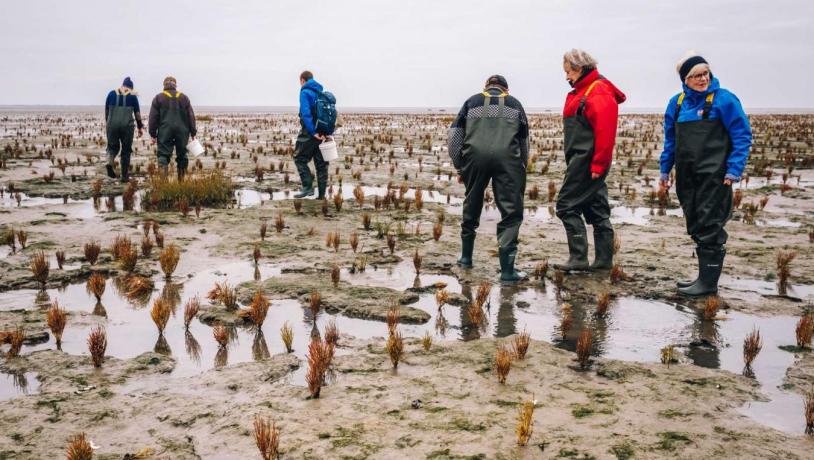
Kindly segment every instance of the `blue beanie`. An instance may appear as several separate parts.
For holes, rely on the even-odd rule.
[[[126,77],[123,82],[122,85],[123,86],[132,89],[134,88],[134,85],[130,77]]]

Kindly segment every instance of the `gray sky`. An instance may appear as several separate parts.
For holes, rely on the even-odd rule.
[[[131,75],[145,106],[160,88],[163,77],[172,74],[195,105],[296,105],[299,71],[308,68],[338,99],[340,107],[393,107],[458,106],[493,73],[506,75],[512,92],[527,107],[560,107],[568,90],[561,67],[562,52],[573,47],[585,48],[598,59],[600,71],[628,95],[627,107],[661,107],[680,88],[674,65],[687,49],[697,50],[707,58],[723,86],[735,92],[747,108],[783,107],[814,108],[814,91],[809,80],[814,71],[814,48],[810,34],[814,27],[814,2],[807,0],[682,0],[536,0],[481,1],[469,0],[354,0],[116,1],[95,0],[69,1],[4,1],[0,18],[0,104],[102,104],[106,93]]]

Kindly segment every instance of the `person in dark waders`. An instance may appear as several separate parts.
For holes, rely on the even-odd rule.
[[[176,89],[177,83],[174,77],[169,76],[164,79],[162,92],[156,95],[153,99],[149,116],[149,133],[153,144],[157,144],[157,158],[161,173],[166,177],[174,147],[178,179],[183,181],[188,167],[187,144],[191,138],[195,139],[197,133],[195,117],[189,98]]]
[[[494,75],[487,80],[484,91],[467,99],[449,130],[448,143],[449,155],[465,186],[465,193],[461,228],[462,254],[457,264],[464,268],[472,268],[475,236],[483,206],[484,193],[491,180],[496,205],[502,215],[497,227],[500,267],[500,282],[510,284],[526,279],[526,273],[515,270],[519,231],[523,218],[523,207],[525,187],[529,129],[526,114],[520,102],[508,94],[508,85],[504,76]]]
[[[564,146],[566,165],[565,177],[558,193],[556,204],[556,214],[562,222],[566,232],[570,259],[565,264],[554,264],[555,268],[566,271],[597,270],[609,270],[613,264],[613,246],[614,232],[611,224],[606,179],[611,163],[617,128],[618,104],[625,102],[626,96],[608,80],[599,74],[596,60],[583,50],[573,49],[564,55],[564,69],[567,80],[573,89],[567,96],[563,112],[564,122]],[[595,249],[594,264],[588,264],[588,249],[587,232],[583,217],[586,223],[592,225]]]
[[[143,134],[143,126],[137,94],[133,89],[134,85],[130,77],[126,77],[120,88],[110,91],[107,96],[105,106],[105,115],[107,142],[106,152],[108,159],[106,167],[107,175],[111,178],[117,178],[114,167],[116,158],[120,153],[120,183],[126,183],[129,179],[130,160],[135,129],[137,126],[139,139]]]
[[[295,146],[294,161],[301,180],[301,193],[295,194],[295,198],[303,198],[313,195],[313,175],[310,170],[309,163],[313,159],[316,170],[318,193],[317,199],[323,199],[327,188],[328,172],[329,163],[324,160],[319,149],[319,144],[328,137],[317,132],[314,117],[317,96],[323,89],[322,85],[315,81],[312,72],[306,70],[300,74],[299,115],[301,130],[297,138]]]
[[[718,79],[714,77],[706,60],[695,53],[690,53],[677,65],[683,91],[670,99],[664,117],[664,149],[660,157],[661,187],[667,190],[670,186],[670,172],[675,165],[676,192],[686,220],[687,231],[695,243],[698,262],[698,275],[694,281],[678,281],[678,291],[684,295],[696,296],[716,293],[726,251],[725,246],[728,236],[724,227],[731,215],[733,200],[732,184],[740,181],[753,142],[749,121],[737,96],[720,86]]]

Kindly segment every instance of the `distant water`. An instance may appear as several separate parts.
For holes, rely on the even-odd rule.
[[[102,106],[80,105],[0,105],[0,113],[100,113],[104,110]],[[439,114],[456,115],[459,109],[455,107],[343,107],[339,106],[338,110],[345,113],[406,114]],[[196,106],[195,111],[200,114],[207,113],[233,113],[237,114],[268,113],[297,113],[297,107],[293,106]],[[750,114],[814,114],[814,108],[751,108],[746,111]],[[664,108],[645,108],[627,107],[621,106],[620,111],[627,114],[663,114]],[[526,109],[527,113],[539,114],[560,113],[561,107],[531,107]]]

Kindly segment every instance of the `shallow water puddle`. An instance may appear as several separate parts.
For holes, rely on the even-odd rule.
[[[721,287],[736,291],[747,292],[753,292],[765,296],[780,296],[777,283],[773,281],[767,281],[755,279],[745,279],[722,276]],[[810,301],[814,300],[814,285],[806,285],[792,284],[787,287],[786,296],[804,301]]]
[[[290,190],[276,191],[272,193],[259,191],[246,188],[242,188],[235,191],[235,198],[239,208],[253,207],[261,205],[265,202],[270,200],[274,201],[292,199],[299,189],[295,188]],[[447,195],[434,191],[423,190],[422,200],[426,203],[437,203],[442,204],[447,203]],[[387,187],[367,186],[362,186],[366,199],[372,201],[374,196],[384,197],[388,192]],[[353,192],[355,185],[346,183],[341,187],[334,185],[331,196],[340,191],[344,200],[350,200],[355,198]],[[407,199],[414,200],[415,196],[415,189],[408,189],[404,196]],[[450,196],[449,203],[461,203],[462,199],[454,196]],[[304,199],[315,199],[316,194]],[[391,189],[398,193],[398,186]],[[328,192],[332,192],[329,188]]]
[[[83,200],[75,200],[69,197],[65,203],[62,198],[31,197],[24,193],[20,192],[21,202],[18,204],[15,197],[6,192],[0,200],[0,208],[29,208],[40,207],[44,209],[44,214],[53,213],[57,213],[64,214],[66,217],[78,219],[88,219],[105,212],[115,212],[123,210],[123,200],[121,194],[114,197],[114,205],[111,209],[108,205],[108,199],[104,195],[95,201],[91,198]],[[141,191],[137,191],[134,197],[134,211],[139,212],[141,209]]]
[[[0,372],[0,401],[14,398],[19,396],[35,394],[39,392],[40,383],[35,374],[26,372],[10,373]]]
[[[425,310],[431,317],[426,324],[401,324],[399,328],[405,337],[421,337],[427,332],[437,340],[471,340],[483,337],[505,337],[527,330],[534,339],[543,340],[572,351],[583,328],[590,326],[594,332],[594,356],[627,361],[659,362],[661,348],[672,343],[695,365],[740,373],[743,369],[741,346],[744,338],[756,325],[765,343],[754,364],[754,374],[770,401],[749,404],[740,411],[761,423],[792,433],[800,433],[803,426],[800,397],[779,389],[786,371],[793,362],[793,354],[780,350],[777,346],[793,344],[796,318],[788,316],[766,318],[735,312],[721,315],[722,319],[714,322],[702,321],[700,313],[683,306],[629,297],[615,298],[605,318],[595,318],[593,305],[572,304],[573,325],[564,336],[559,328],[563,299],[551,284],[536,283],[520,287],[494,286],[485,312],[487,320],[481,325],[472,324],[465,309],[452,305],[437,309],[433,288],[419,294],[419,301],[408,306]],[[363,339],[386,336],[387,327],[383,322],[350,318],[322,313],[317,317],[317,332],[309,312],[297,299],[274,300],[260,334],[253,328],[232,327],[233,338],[226,350],[220,350],[212,335],[212,328],[194,319],[188,334],[183,328],[183,303],[197,294],[206,303],[205,295],[215,282],[225,280],[234,285],[254,278],[254,265],[235,261],[175,282],[168,289],[162,277],[155,277],[156,289],[149,302],[142,306],[134,305],[119,296],[114,282],[109,282],[100,305],[86,292],[84,282],[48,291],[48,296],[69,310],[107,316],[104,321],[108,335],[108,355],[128,359],[150,350],[171,354],[178,361],[171,377],[188,377],[210,369],[264,358],[285,351],[279,332],[281,326],[287,321],[294,330],[294,354],[304,361],[301,367],[286,377],[291,384],[304,385],[306,349],[313,333],[322,333],[330,320],[335,321],[340,333]],[[434,274],[415,276],[411,261],[404,261],[393,267],[373,269],[354,274],[344,273],[342,279],[352,284],[389,287],[398,290],[427,287],[442,281],[450,292],[471,299],[476,286],[461,285],[454,276]],[[160,337],[149,315],[151,300],[173,286],[177,293],[166,293],[177,302],[176,312],[167,325],[164,336]],[[70,319],[63,338],[63,351],[86,356],[86,338],[92,326],[73,326]],[[0,309],[31,305],[37,294],[33,289],[0,293]],[[123,391],[147,391],[167,376],[159,375],[125,385]],[[0,380],[0,394],[13,397],[25,394],[11,379]],[[265,264],[258,267],[262,279],[281,275],[280,266]],[[24,347],[23,353],[56,347],[52,337],[47,343]],[[29,392],[36,391],[36,378],[27,378]],[[340,342],[337,355],[344,353]]]

